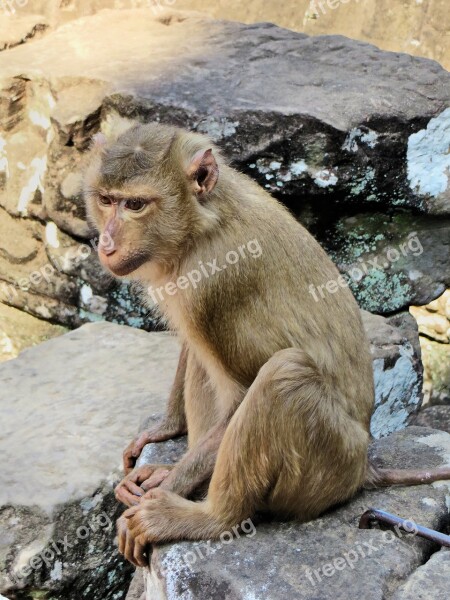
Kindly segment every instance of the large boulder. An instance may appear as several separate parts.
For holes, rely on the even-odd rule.
[[[410,312],[415,318],[418,324],[424,371],[424,403],[450,405],[450,290],[447,290],[442,296],[423,307],[411,307]]]
[[[349,281],[362,307],[377,313],[391,313],[413,304],[424,304],[443,292],[449,281],[450,188],[448,178],[448,133],[450,125],[450,74],[433,61],[380,50],[370,45],[337,36],[310,37],[265,23],[253,25],[214,20],[192,13],[164,13],[138,9],[122,11],[106,10],[59,27],[42,38],[1,52],[0,111],[3,120],[0,141],[0,218],[7,226],[0,243],[0,300],[40,317],[70,326],[102,318],[148,328],[153,324],[126,288],[101,277],[94,261],[80,193],[84,155],[93,133],[108,127],[108,116],[117,113],[144,121],[155,120],[179,125],[209,134],[240,168],[288,205],[323,243]]]
[[[132,571],[118,554],[115,542],[115,521],[122,509],[115,500],[112,488],[121,478],[121,451],[134,435],[140,418],[145,413],[162,411],[177,364],[178,343],[172,336],[162,333],[149,334],[135,329],[104,323],[85,326],[75,331],[25,351],[18,358],[0,365],[0,403],[3,408],[0,450],[3,460],[2,486],[0,492],[0,593],[10,598],[50,597],[54,600],[116,600],[123,597]]]
[[[0,452],[3,458],[3,486],[0,491],[0,593],[23,598],[32,597],[33,591],[51,594],[52,600],[117,600],[119,592],[126,587],[130,570],[117,553],[113,523],[121,509],[114,500],[113,488],[120,478],[121,451],[136,432],[138,422],[151,413],[162,412],[176,369],[179,351],[178,341],[168,333],[151,333],[108,323],[97,323],[88,325],[23,352],[19,357],[0,365],[0,404],[4,406],[0,442]],[[377,406],[373,421],[373,434],[382,436],[405,426],[409,415],[419,408],[421,375],[417,335],[406,315],[390,320],[364,313],[363,318],[372,341],[377,397]],[[141,460],[164,463],[176,461],[186,448],[186,441],[182,438],[162,444],[148,445]]]
[[[273,600],[291,598],[299,600],[377,600],[388,597],[403,600],[414,598],[444,599],[450,596],[450,581],[445,574],[449,560],[448,553],[439,552],[430,557],[438,549],[437,545],[399,530],[360,530],[357,523],[364,512],[373,507],[393,513],[405,519],[407,530],[414,532],[416,524],[446,531],[450,499],[450,482],[439,482],[433,485],[394,488],[361,492],[351,501],[318,519],[304,524],[267,522],[257,519],[243,521],[241,531],[223,532],[220,541],[185,542],[154,546],[148,570],[138,570],[129,600],[208,600],[212,598],[225,598],[233,600]],[[424,468],[450,464],[450,434],[426,428],[411,427],[372,444],[371,453],[376,464],[399,468]],[[158,449],[153,449],[151,461],[158,459]]]

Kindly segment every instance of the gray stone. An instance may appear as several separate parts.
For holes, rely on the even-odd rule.
[[[411,424],[424,427],[428,427],[445,431],[450,433],[450,405],[438,405],[434,406],[428,406],[421,410],[413,419]]]
[[[121,479],[121,451],[135,434],[139,420],[151,412],[162,412],[177,364],[178,342],[166,333],[148,333],[130,328],[102,323],[89,325],[25,351],[16,359],[0,364],[0,403],[3,407],[0,449],[3,460],[2,486],[0,492],[0,593],[7,595],[45,593],[54,600],[118,600],[126,588],[131,569],[116,552],[114,522],[122,510],[115,500],[112,488]]]
[[[149,413],[162,413],[175,371],[179,350],[177,339],[166,333],[151,333],[106,323],[89,325],[25,351],[18,358],[0,365],[0,403],[9,407],[3,414],[0,452],[3,458],[3,480],[9,483],[0,490],[1,578],[0,593],[10,593],[14,590],[49,589],[56,600],[87,597],[91,600],[113,600],[120,579],[129,572],[118,556],[113,541],[113,529],[94,528],[98,522],[112,523],[120,510],[113,498],[113,487],[120,477],[121,450],[135,434],[140,420],[143,428]],[[391,373],[404,354],[404,349],[417,347],[417,334],[406,317],[397,317],[395,322],[365,314],[364,320],[373,338],[374,365],[383,360],[383,368],[378,369],[379,384],[384,390],[383,377],[392,378]],[[396,416],[416,407],[406,386],[395,386],[389,393],[389,413],[384,424],[377,418],[377,435],[391,431],[391,420],[400,428],[406,424]],[[175,463],[186,449],[185,437],[165,443],[146,446],[142,461],[162,463]],[[48,548],[51,541],[63,540],[66,533],[79,544],[53,557],[48,566],[39,562],[40,553]],[[22,577],[18,577],[33,558],[38,567]],[[89,527],[89,537],[84,541],[78,539],[77,529]],[[411,365],[417,358],[415,350],[407,355]]]
[[[430,559],[421,567],[420,567],[410,576],[405,584],[401,586],[397,593],[393,596],[393,600],[448,600],[450,593],[450,580],[448,575],[450,568],[450,552],[447,548],[432,555]]]
[[[125,600],[145,600],[145,592],[144,581],[145,571],[141,568],[137,568],[127,595]]]
[[[413,582],[418,578],[425,582],[419,569],[436,547],[423,539],[400,532],[358,529],[359,516],[370,507],[380,508],[422,525],[438,529],[447,521],[450,502],[450,483],[438,482],[432,485],[364,491],[344,505],[311,522],[303,524],[266,522],[255,519],[252,525],[246,523],[244,529],[247,533],[224,535],[221,542],[184,542],[154,547],[145,583],[147,600],[208,600],[212,598],[229,598],[235,600],[257,600],[295,598],[299,600],[359,600],[362,596],[368,600],[381,600],[392,595],[403,581]],[[411,427],[374,443],[370,452],[376,463],[391,467],[404,468],[432,467],[448,464],[450,459],[450,434],[417,427]],[[441,573],[436,580],[437,590],[448,589],[448,579]],[[448,563],[437,563],[434,573]],[[427,583],[429,587],[434,586],[434,578]],[[142,591],[140,580],[134,583]]]
[[[422,402],[422,394],[423,372],[417,326],[412,316],[407,313],[403,313],[388,319],[362,311],[363,322],[371,345],[373,361],[375,388],[375,408],[371,423],[371,434],[377,438],[399,430],[405,427],[409,421],[410,417],[418,411]]]

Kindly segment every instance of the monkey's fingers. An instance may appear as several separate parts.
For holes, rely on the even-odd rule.
[[[135,545],[135,541],[133,536],[129,530],[127,530],[125,543],[123,555],[128,561],[137,566],[139,566],[135,561],[134,555]]]
[[[128,529],[126,520],[123,516],[118,519],[116,524],[117,528],[118,540],[118,548],[120,553],[123,554],[125,549],[127,529]]]
[[[123,453],[123,466],[125,474],[128,475],[134,468],[136,462],[136,458],[132,455],[133,450],[133,446],[130,444],[125,450]],[[134,441],[133,444],[134,446]]]
[[[130,474],[125,477],[123,481],[129,481],[135,484],[140,485],[144,481],[151,477],[155,471],[164,467],[161,465],[145,464],[135,468]]]
[[[147,480],[141,483],[142,490],[147,491],[151,489],[159,486],[167,477],[170,473],[170,470],[164,469],[157,469]]]
[[[128,481],[120,483],[115,490],[115,496],[117,500],[121,502],[127,506],[134,506],[138,504],[143,494],[143,490],[138,486],[132,482]]]
[[[134,560],[136,565],[142,567],[147,567],[149,562],[149,557],[146,552],[147,544],[139,543],[143,536],[140,538],[135,540],[134,553]]]
[[[131,450],[131,457],[135,459],[139,457],[145,445],[152,441],[149,431],[146,431],[141,433],[135,441]]]

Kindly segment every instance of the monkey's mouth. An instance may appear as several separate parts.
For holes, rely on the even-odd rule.
[[[103,266],[114,275],[118,277],[124,277],[129,275],[135,271],[146,262],[150,259],[149,255],[143,252],[135,253],[131,256],[121,256],[119,252],[115,251],[107,255],[100,251],[99,254],[100,261]]]

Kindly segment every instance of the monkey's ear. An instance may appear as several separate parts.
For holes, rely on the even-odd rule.
[[[206,151],[202,150],[196,153],[191,162],[188,169],[188,174],[193,184],[193,190],[196,194],[201,195],[209,192],[213,190],[217,182],[219,175],[219,169],[211,148]]]

